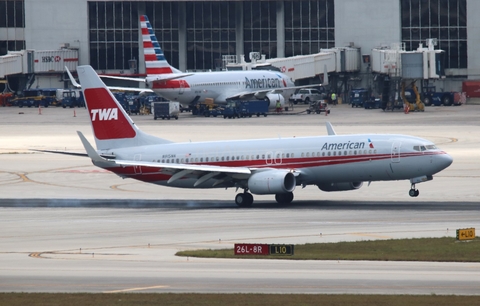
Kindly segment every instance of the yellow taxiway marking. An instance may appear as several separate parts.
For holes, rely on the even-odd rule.
[[[121,289],[119,290],[105,291],[102,293],[119,293],[124,292],[139,291],[153,289],[166,288],[170,286],[160,285],[159,286],[143,287],[133,288]]]

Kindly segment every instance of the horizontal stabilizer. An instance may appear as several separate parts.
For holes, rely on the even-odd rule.
[[[77,88],[81,88],[81,85],[78,83],[77,83],[75,79],[69,70],[67,66],[65,66],[66,71],[68,75],[73,86]]]
[[[336,135],[336,132],[335,132],[333,127],[331,123],[330,122],[326,122],[326,126],[328,134],[328,135],[333,136],[331,135]]]

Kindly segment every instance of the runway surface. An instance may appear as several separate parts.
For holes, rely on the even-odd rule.
[[[29,148],[84,151],[75,131],[80,130],[93,139],[85,110],[77,110],[74,118],[72,110],[46,108],[40,116],[35,109],[0,108],[2,131],[0,150],[0,292],[175,292],[336,293],[427,294],[458,294],[477,295],[480,291],[480,263],[332,261],[306,261],[227,259],[222,260],[185,258],[173,256],[179,250],[206,248],[232,248],[234,243],[284,243],[291,244],[400,238],[455,236],[455,228],[480,227],[479,180],[480,134],[478,130],[479,107],[465,105],[460,107],[431,107],[424,113],[406,114],[356,109],[345,106],[336,106],[329,117],[304,114],[235,120],[212,118],[193,118],[185,114],[177,121],[155,121],[149,116],[133,117],[138,126],[146,132],[176,141],[190,141],[318,135],[326,134],[325,121],[331,121],[338,133],[402,133],[427,138],[452,155],[455,163],[429,182],[417,185],[420,191],[419,198],[408,198],[409,182],[378,182],[352,192],[326,193],[313,187],[297,188],[294,202],[286,207],[278,207],[271,196],[256,196],[253,209],[238,209],[233,202],[235,190],[189,190],[173,189],[122,179],[95,167],[85,158],[34,153]]]

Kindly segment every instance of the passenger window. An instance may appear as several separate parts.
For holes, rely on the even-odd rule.
[[[326,154],[329,156],[331,156],[331,152],[330,151]]]
[[[322,152],[322,156],[325,156],[325,152]]]
[[[207,158],[206,156],[205,161],[208,162],[209,160],[208,156]]]
[[[229,156],[227,156],[226,160],[229,161]]]
[[[333,151],[333,156],[336,156],[336,151]]]
[[[348,153],[347,151],[344,151],[344,152],[345,157]]]
[[[200,158],[200,162],[203,162],[203,158],[204,157]]]
[[[289,158],[290,154],[288,153],[287,152],[286,157]]]

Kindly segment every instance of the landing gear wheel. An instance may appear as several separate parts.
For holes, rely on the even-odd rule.
[[[253,198],[252,194],[248,193],[238,193],[235,198],[235,202],[237,206],[242,207],[250,207],[253,203]]]
[[[294,197],[293,193],[291,192],[287,193],[285,193],[277,194],[275,196],[275,200],[276,198],[277,203],[282,204],[290,204],[292,201]]]
[[[415,184],[412,184],[411,189],[409,191],[409,195],[412,197],[418,197],[419,193],[419,190],[417,189],[415,189]]]

